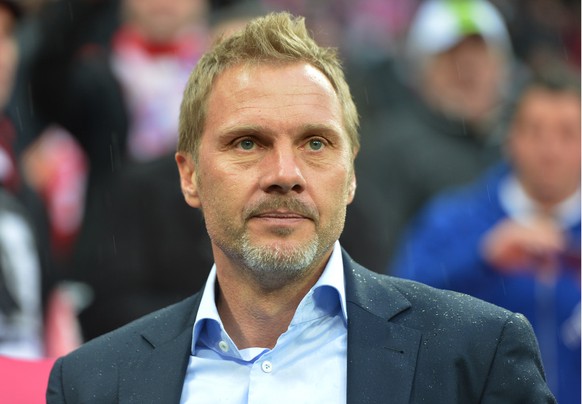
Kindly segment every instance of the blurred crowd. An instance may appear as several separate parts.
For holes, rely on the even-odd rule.
[[[0,355],[33,358],[60,356],[82,343],[149,312],[182,299],[202,288],[213,262],[201,214],[184,204],[173,156],[177,140],[179,106],[188,74],[206,48],[221,36],[230,34],[251,18],[276,9],[306,16],[307,25],[321,43],[338,48],[361,118],[361,149],[356,161],[358,189],[340,241],[355,260],[377,272],[416,279],[438,287],[458,290],[525,314],[538,337],[550,386],[561,403],[580,403],[580,1],[573,0],[0,0]]]

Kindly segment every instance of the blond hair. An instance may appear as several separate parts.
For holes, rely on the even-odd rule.
[[[331,83],[339,99],[343,113],[343,124],[354,152],[359,149],[358,125],[359,121],[356,108],[354,103],[335,49],[318,46],[306,29],[303,17],[295,17],[286,12],[274,13],[253,20],[242,30],[220,41],[202,57],[191,74],[185,89],[180,111],[178,151],[191,153],[197,160],[200,139],[204,129],[207,102],[215,79],[228,68],[240,64],[257,65],[265,63],[286,63],[305,62],[320,70]]]

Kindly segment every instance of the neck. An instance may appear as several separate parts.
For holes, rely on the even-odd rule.
[[[281,288],[266,290],[257,285],[249,276],[245,276],[245,271],[226,261],[222,266],[217,259],[217,279],[219,287],[217,291],[217,309],[226,331],[235,343],[239,349],[257,347],[273,349],[280,335],[287,330],[299,304],[303,298],[320,277],[329,256],[321,264],[306,272],[306,274]]]

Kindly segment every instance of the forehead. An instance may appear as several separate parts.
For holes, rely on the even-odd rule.
[[[216,78],[208,100],[208,109],[207,124],[217,124],[216,120],[256,119],[299,120],[341,121],[341,111],[339,99],[333,87],[325,75],[316,68],[306,63],[278,64],[267,63],[255,65],[236,65],[227,69]]]
[[[571,91],[554,91],[542,88],[532,88],[526,92],[518,108],[518,118],[521,114],[522,120],[525,114],[530,119],[541,118],[568,119],[580,119],[580,107],[581,103],[579,97]]]

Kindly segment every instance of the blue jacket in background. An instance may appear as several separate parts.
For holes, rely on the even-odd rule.
[[[419,281],[436,287],[463,292],[525,315],[532,324],[540,345],[548,382],[559,402],[565,404],[573,403],[579,404],[581,399],[580,305],[580,222],[566,230],[571,249],[559,259],[561,263],[560,273],[554,284],[550,284],[540,281],[525,271],[519,274],[505,274],[496,270],[483,260],[479,251],[482,238],[494,225],[508,217],[500,202],[499,195],[500,182],[512,171],[505,163],[492,168],[479,180],[467,186],[442,193],[430,202],[410,225],[388,270],[390,274]]]

